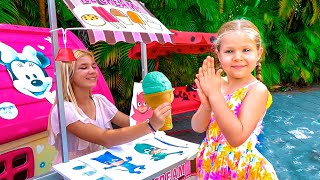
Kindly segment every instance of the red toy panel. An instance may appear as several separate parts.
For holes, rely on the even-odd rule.
[[[28,147],[26,147],[2,154],[0,156],[0,179],[11,179],[11,177],[16,180],[25,179],[30,178],[34,176],[34,158],[32,149]]]
[[[196,90],[194,86],[189,85],[189,86],[174,87],[174,100],[172,104],[172,115],[180,114],[188,112],[197,110],[201,103],[198,95]]]

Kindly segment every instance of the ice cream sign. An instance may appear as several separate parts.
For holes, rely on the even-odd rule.
[[[134,0],[129,1],[123,0],[64,0],[64,1],[84,27],[90,29],[116,31],[139,32],[166,33],[170,33],[170,31],[164,27],[164,25],[157,19],[140,3]]]
[[[171,83],[167,77],[162,73],[157,71],[153,71],[148,73],[143,80],[142,85],[143,90],[144,94],[144,99],[147,105],[153,110],[163,103],[168,102],[168,103],[172,103],[174,99],[173,89]],[[170,115],[166,117],[165,121],[164,126],[159,129],[159,130],[164,131],[172,129],[173,127],[171,113]]]

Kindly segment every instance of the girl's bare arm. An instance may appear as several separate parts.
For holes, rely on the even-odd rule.
[[[87,124],[80,121],[75,122],[67,126],[67,130],[76,136],[84,140],[97,144],[101,145],[107,148],[114,146],[123,144],[132,141],[136,139],[152,132],[147,123],[145,122],[132,126],[109,130],[105,130],[101,128],[89,123]],[[170,114],[171,110],[171,105],[168,103],[164,103],[154,110],[153,116],[151,117],[150,122],[155,129],[159,129],[164,123],[165,118]],[[127,118],[129,117],[120,112],[118,112],[112,121],[118,118]],[[119,125],[121,124],[116,124]]]
[[[215,115],[215,119],[217,122],[219,127],[229,143],[232,147],[237,147],[244,143],[252,133],[256,127],[258,123],[263,117],[266,111],[266,106],[268,95],[268,91],[266,87],[262,83],[258,83],[250,89],[242,103],[242,105],[237,118],[229,108],[222,94],[217,94],[209,97],[211,107]]]
[[[206,107],[204,106],[206,105],[201,104],[197,111],[193,116],[191,120],[191,125],[193,130],[199,133],[202,133],[207,130],[208,126],[210,121],[211,113],[212,112],[210,108]]]

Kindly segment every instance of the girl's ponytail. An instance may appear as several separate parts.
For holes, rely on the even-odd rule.
[[[256,76],[257,80],[262,81],[262,76],[261,69],[262,71],[261,64],[259,61],[256,66]]]

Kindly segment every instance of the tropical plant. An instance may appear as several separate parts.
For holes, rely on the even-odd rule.
[[[6,1],[0,1],[0,22],[3,23],[12,24],[16,24],[27,25],[26,20],[25,22],[26,17],[22,13],[24,12],[20,12],[20,9],[24,7],[19,3],[17,3],[13,0],[10,0]],[[28,7],[25,11],[26,12],[28,11]],[[29,14],[32,15],[32,13]]]
[[[284,33],[279,38],[282,46],[278,47],[282,69],[286,72],[284,81],[292,81],[295,83],[303,83],[310,84],[315,81],[319,81],[319,67],[320,59],[318,58],[320,54],[320,35],[317,29],[319,29],[320,15],[320,2],[315,0],[283,0],[279,2],[280,7],[279,12],[280,17],[287,22],[283,28]]]
[[[162,72],[168,77],[171,82],[173,86],[181,86],[190,85],[194,83],[195,75],[198,71],[199,65],[202,62],[206,55],[187,55],[173,54],[167,57],[163,57],[159,59],[159,67],[158,71]]]

